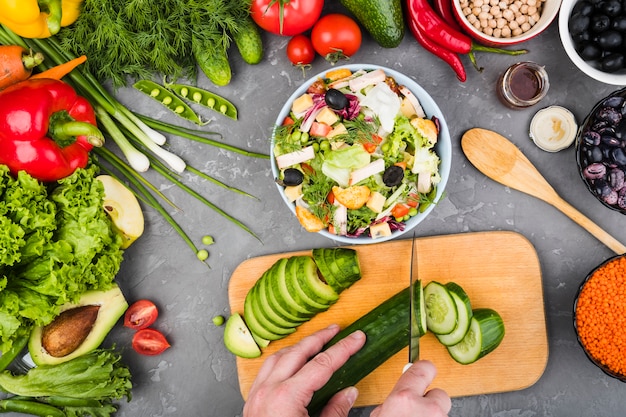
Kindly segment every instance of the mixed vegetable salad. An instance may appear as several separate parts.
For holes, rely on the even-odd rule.
[[[293,100],[289,114],[281,126],[276,126],[273,139],[273,156],[279,174],[276,180],[284,189],[285,198],[294,204],[297,217],[304,228],[312,233],[326,230],[334,235],[350,237],[368,236],[374,239],[389,236],[396,230],[404,230],[407,221],[433,204],[441,178],[439,172],[440,158],[435,149],[440,131],[439,120],[435,117],[428,118],[416,96],[381,69],[353,71],[347,68],[338,68],[313,82],[304,94]]]

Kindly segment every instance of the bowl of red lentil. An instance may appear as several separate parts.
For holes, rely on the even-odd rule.
[[[545,30],[557,16],[562,0],[452,0],[453,11],[458,22],[464,31],[481,44],[500,47],[519,44],[537,36]]]
[[[581,285],[574,303],[574,326],[579,343],[590,360],[608,375],[626,382],[626,334],[624,330],[626,323],[626,255],[619,255],[608,259],[590,272]]]

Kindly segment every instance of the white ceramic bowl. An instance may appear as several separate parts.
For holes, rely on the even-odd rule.
[[[361,69],[381,69],[388,75],[393,77],[399,85],[404,85],[417,97],[428,119],[434,116],[439,120],[440,128],[439,137],[435,149],[440,159],[439,173],[442,179],[437,186],[435,202],[441,201],[450,173],[452,155],[450,134],[443,114],[431,96],[418,84],[407,76],[389,68],[368,64],[352,64],[336,67],[332,69],[347,68],[354,72]],[[340,236],[330,233],[326,230],[317,232],[328,238],[348,245],[378,243],[396,238],[413,229],[426,218],[431,211],[435,208],[436,204],[431,204],[422,212],[410,218],[405,224],[404,230],[394,231],[391,236],[373,239],[369,236],[351,237]],[[276,118],[276,125],[280,126],[289,114],[293,100],[305,93],[309,86],[316,80],[323,77],[327,70],[312,77],[300,86],[287,100]],[[285,195],[283,186],[277,184],[278,192],[295,217],[295,205]],[[278,178],[279,172],[273,153],[273,139],[270,152],[271,156],[271,167],[274,178]]]
[[[583,73],[596,80],[607,84],[624,86],[626,83],[626,70],[624,69],[616,73],[608,73],[602,71],[592,63],[584,61],[578,54],[574,48],[574,44],[569,32],[568,25],[570,15],[574,6],[578,0],[563,0],[559,14],[558,25],[559,23],[559,32],[562,44],[569,58]]]
[[[467,19],[463,13],[459,0],[452,0],[452,9],[458,22],[465,32],[480,43],[489,46],[504,47],[519,44],[535,37],[545,31],[557,16],[561,2],[561,0],[546,0],[539,20],[531,29],[521,35],[507,38],[489,36],[475,28]]]

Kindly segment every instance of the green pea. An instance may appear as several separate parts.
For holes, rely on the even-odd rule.
[[[209,235],[206,235],[202,237],[202,242],[203,244],[209,246],[207,245],[211,245],[215,242],[214,241],[213,237]]]
[[[320,143],[320,150],[324,152],[330,150],[331,146],[330,147],[330,142],[326,140],[325,140]]]
[[[193,102],[197,103],[227,116],[237,121],[237,110],[234,104],[225,98],[210,91],[194,86],[182,84],[167,84],[166,86],[175,93],[182,96],[181,92],[184,88],[188,90],[188,96],[192,98]]]
[[[299,142],[302,135],[302,133],[301,131],[296,129],[291,133],[290,138],[294,143],[297,142]]]
[[[414,216],[418,214],[418,209],[415,207],[411,207],[409,211],[409,216],[413,217]]]
[[[198,114],[177,95],[173,95],[171,91],[164,87],[150,80],[140,80],[133,85],[133,87],[154,99],[158,101],[172,112],[183,118],[199,125],[207,124],[203,122]],[[183,94],[182,88],[176,94]]]
[[[219,326],[218,327],[223,325],[225,321],[224,317],[220,315],[219,315],[212,317],[212,321],[215,326]]]
[[[317,142],[313,142],[312,145],[313,149],[315,153],[319,152],[320,148],[320,144]]]
[[[309,141],[310,137],[309,133],[307,132],[302,132],[300,141],[302,142],[300,143],[307,143]]]
[[[183,97],[187,97],[187,96],[189,92],[187,88],[182,88],[180,92],[180,95]]]
[[[209,255],[208,251],[204,249],[202,249],[197,252],[197,258],[201,261],[205,261],[207,258],[208,260]]]

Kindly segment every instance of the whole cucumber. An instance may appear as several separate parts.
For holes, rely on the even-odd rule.
[[[232,73],[226,50],[222,47],[218,46],[211,42],[204,42],[200,39],[195,37],[192,40],[192,51],[199,67],[209,80],[218,86],[224,86],[230,83],[232,77]]]
[[[340,0],[341,4],[350,11],[377,43],[381,46],[387,48],[395,48],[400,44],[404,36],[405,26],[401,0]]]
[[[231,34],[242,57],[245,62],[252,65],[257,64],[263,59],[263,44],[260,31],[255,22],[249,16],[239,23],[239,30]]]

